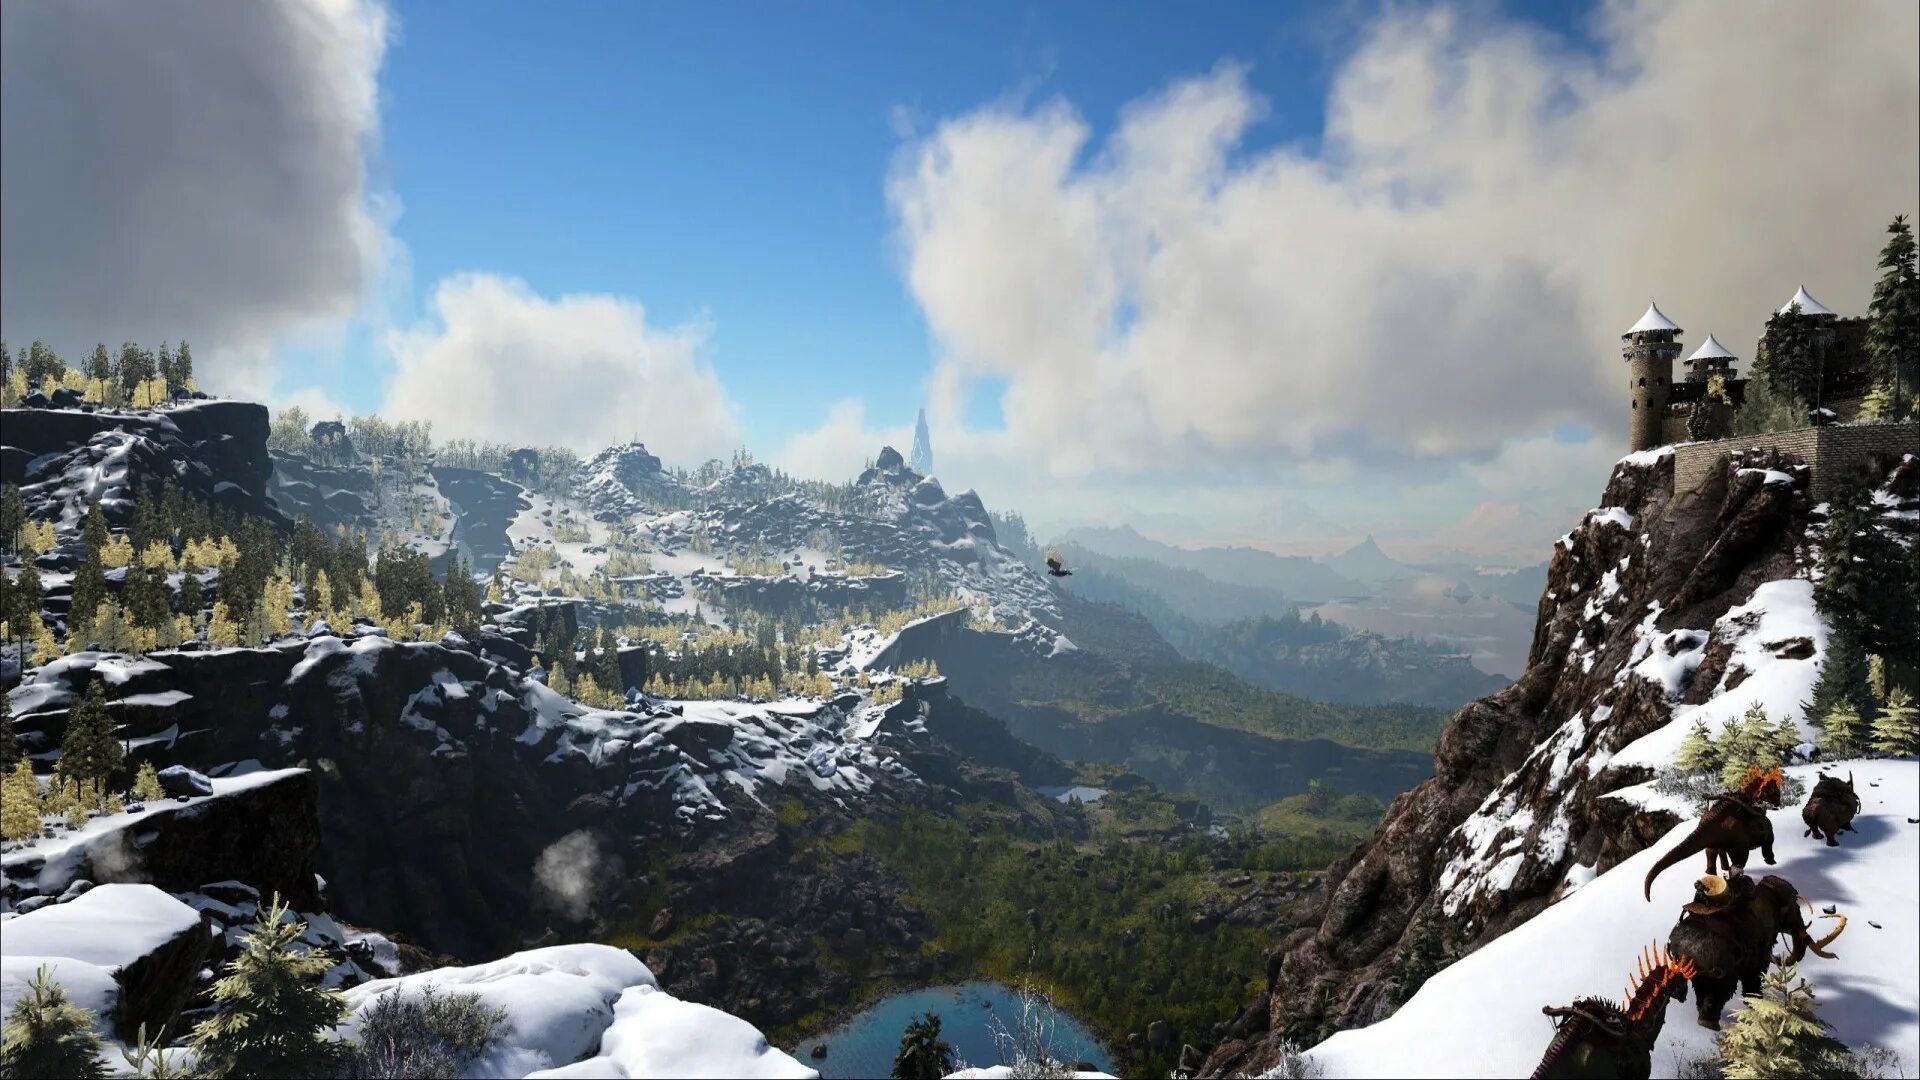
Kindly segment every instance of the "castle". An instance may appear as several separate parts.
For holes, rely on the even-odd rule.
[[[1747,380],[1737,377],[1736,356],[1710,335],[1687,359],[1684,380],[1674,379],[1674,361],[1684,349],[1678,338],[1685,331],[1651,303],[1640,319],[1622,335],[1622,354],[1629,368],[1631,450],[1639,451],[1673,443],[1716,438],[1727,433],[1732,412],[1744,403]],[[1865,345],[1866,317],[1842,317],[1818,302],[1802,286],[1780,311],[1785,313],[1795,305],[1814,323],[1814,345],[1821,358],[1822,377],[1816,406],[1830,411],[1834,420],[1856,419],[1871,382]],[[1725,388],[1724,401],[1709,396],[1709,389],[1716,374]]]

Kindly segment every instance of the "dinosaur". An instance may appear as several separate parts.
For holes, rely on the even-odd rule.
[[[1531,1080],[1572,1080],[1576,1078],[1625,1078],[1645,1080],[1652,1074],[1652,1051],[1664,1025],[1666,999],[1686,1000],[1687,980],[1695,974],[1691,962],[1669,955],[1657,945],[1642,952],[1622,1006],[1597,998],[1580,998],[1570,1007],[1543,1007],[1542,1012],[1555,1020],[1556,1031]]]
[[[1708,874],[1718,874],[1723,864],[1727,873],[1744,872],[1750,850],[1758,846],[1766,864],[1774,866],[1773,831],[1766,810],[1782,806],[1784,776],[1778,766],[1764,770],[1751,766],[1738,789],[1716,796],[1693,830],[1674,848],[1659,859],[1649,871],[1644,884],[1644,897],[1650,902],[1652,881],[1667,868],[1695,852],[1706,851]]]
[[[1802,817],[1807,827],[1803,835],[1823,838],[1827,846],[1838,846],[1837,835],[1841,832],[1855,832],[1852,823],[1861,808],[1861,802],[1854,788],[1852,775],[1850,771],[1845,782],[1822,773],[1802,810]]]

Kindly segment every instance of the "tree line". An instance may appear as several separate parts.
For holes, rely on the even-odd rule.
[[[152,407],[180,393],[197,390],[190,345],[183,339],[176,350],[164,341],[156,351],[126,341],[115,354],[101,342],[79,366],[71,367],[40,339],[14,353],[0,340],[0,404],[16,405],[35,390],[49,396],[62,387],[80,392],[85,400],[108,407]]]

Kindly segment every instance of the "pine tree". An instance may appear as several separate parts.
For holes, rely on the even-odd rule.
[[[1920,754],[1920,711],[1906,690],[1898,686],[1891,688],[1881,714],[1872,724],[1872,744],[1875,751],[1889,756],[1904,757]]]
[[[197,1025],[191,1038],[199,1074],[209,1078],[324,1078],[336,1075],[347,1045],[331,1037],[331,1031],[349,1012],[343,996],[319,984],[333,962],[319,951],[296,951],[294,947],[306,932],[305,924],[295,919],[277,896],[241,940],[242,950],[211,991],[217,1012]]]
[[[1875,285],[1869,310],[1866,350],[1871,361],[1876,387],[1890,388],[1895,404],[1888,412],[1903,415],[1914,411],[1915,396],[1920,394],[1920,267],[1917,263],[1914,233],[1904,214],[1896,217],[1887,229],[1891,238],[1883,249],[1877,266],[1884,272]]]
[[[40,835],[43,800],[29,763],[22,757],[0,777],[0,837],[9,840],[29,839]]]
[[[82,559],[73,577],[71,599],[68,619],[70,644],[85,645],[92,631],[91,624],[95,613],[106,600],[107,586],[100,553],[97,549],[89,549]]]
[[[1817,609],[1833,628],[1866,652],[1912,661],[1920,658],[1920,613],[1911,601],[1911,583],[1907,581],[1909,553],[1879,523],[1873,493],[1855,477],[1841,484],[1831,498],[1819,563],[1820,578],[1814,589]]]
[[[108,1075],[99,1059],[103,1043],[93,1031],[94,1015],[69,1001],[64,989],[53,981],[51,966],[42,964],[37,970],[25,995],[20,996],[8,1016],[0,1038],[0,1075],[16,1078],[46,1078],[50,1080],[91,1080]]]
[[[10,552],[19,552],[21,535],[28,519],[23,497],[18,486],[11,484],[0,486],[0,548]]]
[[[942,1024],[938,1015],[928,1011],[921,1018],[910,1021],[905,1028],[890,1075],[895,1080],[939,1080],[955,1070],[956,1065],[953,1047],[940,1038]]]
[[[0,774],[10,772],[15,764],[21,760],[23,755],[19,740],[14,727],[11,699],[4,691],[0,691]]]
[[[1817,392],[1819,374],[1815,338],[1816,330],[1810,317],[1795,303],[1788,310],[1777,312],[1768,319],[1754,364],[1754,373],[1762,378],[1769,390],[1790,400],[1799,408],[1811,407]]]
[[[152,762],[142,762],[137,774],[132,789],[133,794],[140,802],[152,802],[166,798],[165,790],[159,782]]]
[[[1830,618],[1831,630],[1814,696],[1808,711],[1811,715],[1824,716],[1837,708],[1846,707],[1860,717],[1871,717],[1877,711],[1872,689],[1871,668],[1858,644],[1850,618]]]
[[[1675,766],[1679,771],[1689,774],[1705,774],[1718,771],[1723,764],[1721,751],[1714,741],[1703,720],[1697,717],[1676,752]]]
[[[181,569],[182,575],[179,600],[181,611],[191,618],[197,619],[205,606],[204,591],[200,576],[199,568],[192,559],[183,557]]]
[[[1860,752],[1864,731],[1862,722],[1857,712],[1850,703],[1843,703],[1837,705],[1822,717],[1821,724],[1823,735],[1821,748],[1826,759],[1837,759],[1857,756]]]
[[[1756,703],[1742,717],[1728,720],[1724,727],[1719,742],[1722,754],[1722,781],[1727,788],[1734,789],[1742,783],[1750,766],[1758,765],[1764,768],[1777,762],[1768,735],[1770,725],[1763,707]]]
[[[174,357],[174,376],[168,379],[170,389],[185,389],[190,392],[195,389],[195,380],[193,372],[193,366],[189,343],[183,339]]]
[[[1803,741],[1797,725],[1791,717],[1783,715],[1765,729],[1768,743],[1778,762],[1784,764],[1791,761],[1793,753]]]
[[[130,568],[126,578],[126,604],[130,618],[135,626],[152,629],[170,625],[172,616],[172,594],[167,585],[165,572],[158,567],[148,566]]]
[[[1846,1046],[1830,1034],[1830,1026],[1817,1014],[1814,993],[1793,965],[1775,963],[1762,977],[1762,994],[1746,997],[1718,1044],[1723,1074],[1731,1080],[1755,1078],[1810,1078],[1850,1074],[1850,1056]]]
[[[82,536],[87,550],[97,552],[103,550],[111,539],[111,534],[99,501],[96,499],[90,502],[82,524]]]
[[[121,764],[123,748],[115,733],[115,727],[106,706],[102,682],[97,678],[90,683],[84,698],[70,710],[56,772],[61,781],[76,784],[90,782],[104,785]]]

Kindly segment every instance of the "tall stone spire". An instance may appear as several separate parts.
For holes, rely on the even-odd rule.
[[[909,463],[910,468],[923,476],[932,475],[933,459],[925,411],[922,407],[919,412]]]

